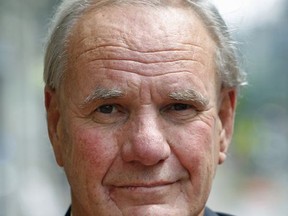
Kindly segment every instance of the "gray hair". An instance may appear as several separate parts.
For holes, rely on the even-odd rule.
[[[93,6],[98,9],[104,6],[112,4],[121,4],[125,3],[132,4],[142,4],[156,7],[160,5],[165,6],[171,4],[171,1],[163,0],[64,0],[58,8],[53,19],[46,49],[44,67],[44,80],[46,85],[53,89],[59,88],[62,79],[64,75],[67,62],[67,46],[69,39],[69,35],[72,34],[73,27],[82,15]],[[219,75],[222,87],[227,88],[237,88],[246,83],[246,77],[244,72],[240,69],[237,52],[236,44],[232,39],[225,23],[215,6],[208,0],[181,0],[185,6],[190,6],[195,13],[201,18],[207,29],[217,46],[215,56],[216,71]]]

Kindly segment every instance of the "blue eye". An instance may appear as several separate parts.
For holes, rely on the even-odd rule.
[[[100,106],[98,109],[97,107],[97,111],[105,114],[109,114],[113,113],[114,109],[115,111],[115,106],[111,105],[104,105]]]

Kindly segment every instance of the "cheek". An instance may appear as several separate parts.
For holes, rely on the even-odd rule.
[[[110,201],[109,193],[106,187],[104,187],[102,183],[105,176],[116,156],[118,151],[117,143],[113,137],[113,133],[104,132],[100,129],[87,126],[82,124],[73,125],[67,129],[67,133],[61,137],[66,147],[66,153],[64,167],[71,189],[72,197],[73,200],[80,205],[91,215],[96,215],[96,212],[103,212],[115,207]]]
[[[214,175],[215,171],[217,165],[215,157],[217,154],[217,147],[214,124],[207,124],[203,122],[199,121],[194,121],[189,127],[185,126],[185,127],[174,130],[173,137],[170,142],[173,148],[175,154],[182,165],[189,172],[190,176],[190,180],[193,185],[199,185],[199,190],[202,188],[201,185],[206,186],[212,179]]]
[[[90,187],[97,188],[101,187],[102,181],[105,175],[114,159],[117,154],[118,149],[116,144],[113,140],[113,136],[104,134],[99,129],[91,128],[82,128],[78,127],[74,129],[71,129],[72,133],[68,134],[65,140],[69,140],[71,141],[65,145],[69,146],[69,151],[67,151],[65,170],[68,176],[68,178],[71,184],[76,184],[75,187],[76,189],[79,185],[89,185]]]

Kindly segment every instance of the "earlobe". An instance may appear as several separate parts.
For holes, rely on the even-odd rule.
[[[59,139],[58,132],[59,121],[60,117],[59,106],[56,93],[55,90],[50,88],[51,87],[46,86],[44,91],[45,95],[45,105],[47,117],[47,123],[49,138],[53,148],[55,157],[57,162],[59,166],[63,166],[62,152],[61,143]]]
[[[217,163],[221,164],[225,161],[228,149],[229,146],[232,138],[234,125],[234,121],[237,95],[236,90],[236,89],[227,89],[223,90],[222,90],[220,98],[219,112],[218,115],[221,122],[220,135],[220,137],[219,162]]]

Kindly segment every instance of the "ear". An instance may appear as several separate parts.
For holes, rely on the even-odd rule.
[[[220,96],[219,113],[218,113],[221,124],[220,131],[220,145],[219,158],[219,162],[217,163],[221,164],[225,161],[227,152],[232,138],[234,126],[235,110],[236,106],[237,94],[236,89],[225,89],[221,91]]]
[[[47,123],[49,138],[53,148],[55,157],[57,162],[59,166],[63,166],[62,145],[59,138],[58,134],[59,120],[60,118],[59,105],[56,92],[55,90],[50,88],[51,87],[46,86],[44,90],[45,98],[45,105],[47,116]]]

